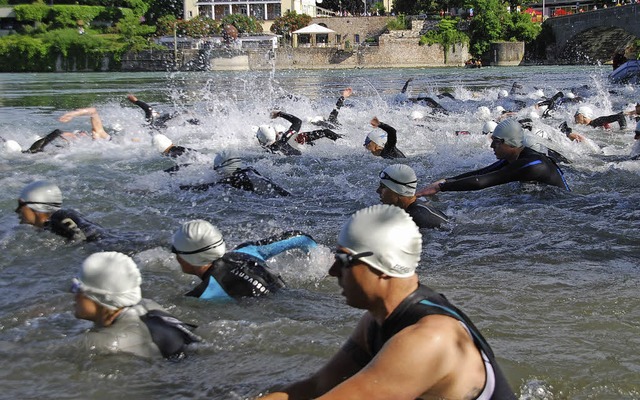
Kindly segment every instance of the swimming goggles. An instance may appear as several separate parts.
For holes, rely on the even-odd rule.
[[[390,176],[385,170],[381,171],[379,175],[380,179],[388,180],[395,183],[405,186],[406,186],[412,189],[415,189],[417,185],[417,180],[412,181],[408,182],[402,182],[395,179]]]
[[[353,263],[361,258],[371,256],[375,254],[370,251],[363,252],[355,254],[349,254],[345,252],[335,252],[335,263],[339,263],[340,268],[347,268],[351,267]]]
[[[220,240],[214,243],[209,245],[202,248],[191,251],[182,251],[175,248],[176,247],[172,245],[171,252],[175,254],[180,254],[187,255],[200,253],[217,247],[224,244],[224,240],[220,238]]]
[[[372,140],[367,136],[365,139],[363,146],[367,146],[370,142],[371,143]]]
[[[72,284],[70,288],[70,292],[75,294],[84,292],[82,282],[77,278],[73,278],[72,280]]]
[[[44,202],[26,201],[18,200],[18,206],[15,210],[16,213],[18,213],[22,207],[26,206],[30,204],[37,204],[46,205],[54,207],[60,208],[62,204],[60,203],[48,202]]]

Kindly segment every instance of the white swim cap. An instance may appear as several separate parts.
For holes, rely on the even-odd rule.
[[[229,152],[223,151],[215,156],[214,161],[214,170],[223,176],[227,177],[232,175],[236,170],[244,168],[245,166],[243,162],[240,158],[235,156]]]
[[[506,90],[503,89],[498,92],[498,98],[504,98],[509,96],[509,94],[507,90]]]
[[[411,112],[410,117],[413,120],[419,120],[424,118],[424,114],[421,112],[416,110]]]
[[[593,117],[593,110],[591,107],[585,106],[580,106],[576,112],[576,115],[580,114],[589,119],[592,119]]]
[[[276,130],[272,126],[266,125],[262,125],[257,128],[256,135],[258,140],[260,144],[264,146],[268,146],[276,142]]]
[[[544,98],[545,96],[544,91],[542,89],[538,89],[533,93],[534,95],[535,96],[539,98]]]
[[[501,106],[496,106],[495,108],[495,112],[499,114],[501,114],[505,112],[505,108]]]
[[[403,164],[395,164],[387,167],[379,173],[381,183],[388,188],[399,195],[404,196],[414,196],[416,191],[417,181],[417,176],[412,168]]]
[[[80,277],[73,279],[72,291],[77,290],[96,302],[110,309],[114,310],[138,304],[142,299],[140,286],[141,282],[141,275],[135,262],[127,255],[117,252],[99,252],[91,255],[85,259],[82,265]]]
[[[19,201],[21,201],[28,207],[34,211],[45,213],[52,213],[60,209],[62,204],[62,193],[58,186],[48,181],[36,181],[24,187],[20,194]]]
[[[489,108],[485,106],[479,106],[477,110],[476,115],[478,119],[482,121],[491,119],[491,112]]]
[[[359,210],[344,224],[338,237],[338,245],[355,254],[372,251],[372,255],[360,258],[363,262],[380,271],[392,277],[412,277],[420,260],[422,238],[419,229],[411,217],[402,209],[393,205],[380,204]]]
[[[369,132],[366,138],[365,137],[365,141],[364,145],[366,146],[371,141],[375,143],[379,146],[384,147],[387,141],[387,134],[384,130],[380,129],[374,129],[373,131]]]
[[[576,97],[574,93],[572,92],[568,92],[565,96],[570,99],[574,99]]]
[[[203,220],[193,220],[183,224],[173,235],[172,244],[173,242],[172,252],[190,264],[197,267],[207,265],[220,258],[225,254],[226,246],[221,232],[214,226],[208,222]]]
[[[22,150],[21,145],[20,147],[19,143],[14,140],[8,140],[4,143],[4,147],[5,151],[10,152],[21,152]]]
[[[171,145],[172,147],[172,141],[166,136],[162,134],[155,134],[152,139],[152,143],[155,148],[161,153],[164,153]]]
[[[489,135],[493,133],[497,125],[496,121],[486,121],[482,128],[482,133],[485,135]]]
[[[508,119],[499,123],[494,130],[492,134],[492,137],[503,139],[505,143],[513,147],[523,147],[524,134],[522,126],[519,122],[514,119]]]

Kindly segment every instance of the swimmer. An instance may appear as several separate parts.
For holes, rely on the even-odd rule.
[[[267,125],[262,125],[256,128],[256,135],[261,146],[273,153],[279,153],[285,155],[301,155],[305,144],[313,144],[313,141],[322,138],[327,138],[334,141],[343,136],[327,128],[308,132],[300,132],[302,123],[301,119],[293,115],[279,111],[272,111],[270,115],[272,120],[279,117],[287,120],[292,123],[289,128],[283,132],[278,132],[274,127]]]
[[[594,115],[593,109],[588,106],[580,106],[574,115],[574,123],[581,125],[587,125],[594,128],[598,127],[602,127],[605,129],[610,129],[610,124],[614,122],[618,122],[620,130],[624,130],[627,126],[626,119],[624,112],[606,116],[601,116],[593,119]]]
[[[225,242],[221,233],[216,227],[204,220],[195,220],[184,223],[174,234],[172,240],[172,250],[184,273],[198,276],[203,282],[185,295],[206,300],[225,300],[268,295],[286,286],[284,281],[266,265],[267,260],[287,250],[300,249],[307,252],[318,245],[311,237],[298,231],[290,231],[254,242],[245,242],[227,253]]]
[[[216,182],[194,185],[180,185],[181,190],[205,191],[214,186],[219,185],[227,185],[239,189],[252,192],[263,195],[267,195],[276,194],[282,196],[290,196],[289,192],[258,172],[255,168],[245,165],[241,158],[235,156],[226,151],[216,155],[214,159],[214,169],[222,178]]]
[[[128,94],[127,97],[128,100],[139,107],[144,111],[145,115],[145,119],[146,123],[155,128],[166,128],[166,122],[174,118],[180,114],[178,113],[160,113],[154,109],[146,103],[140,100],[133,94]],[[199,120],[195,119],[190,119],[186,121],[193,125],[199,125]]]
[[[379,194],[381,203],[397,206],[405,210],[411,217],[419,228],[438,228],[449,222],[447,216],[430,204],[417,199],[415,195],[417,184],[417,176],[412,168],[403,164],[395,164],[387,167],[379,173],[380,182],[377,192]]]
[[[328,273],[335,277],[347,304],[364,312],[355,328],[340,349],[319,370],[309,377],[289,384],[260,398],[264,400],[307,399],[489,399],[516,400],[515,395],[499,365],[489,344],[475,325],[464,313],[440,294],[420,282],[416,270],[419,264],[423,241],[419,229],[407,213],[400,208],[388,205],[375,205],[356,212],[343,226],[338,236],[335,260]]]
[[[91,136],[94,140],[101,139],[111,140],[111,136],[105,131],[102,121],[95,107],[91,107],[89,108],[83,108],[68,112],[63,115],[59,118],[59,121],[65,123],[69,122],[79,116],[89,116],[92,129]],[[77,137],[85,132],[76,133],[64,132],[63,136],[68,139]]]
[[[154,134],[152,137],[152,146],[164,156],[176,159],[184,155],[188,155],[190,153],[196,153],[197,151],[193,149],[180,146],[174,144],[166,135],[162,134]],[[183,163],[181,164],[177,164],[172,167],[166,169],[163,171],[172,174],[178,171],[181,167],[185,167],[191,165],[188,163]]]
[[[340,125],[337,118],[340,110],[344,104],[345,99],[351,96],[354,90],[350,87],[343,90],[341,95],[338,99],[334,108],[331,112],[327,120],[325,120],[323,116],[318,116],[310,119],[309,122],[314,125],[323,127],[325,128],[334,129]]]
[[[433,195],[441,191],[459,191],[478,190],[515,181],[526,182],[537,182],[555,186],[568,190],[570,189],[564,178],[562,171],[550,158],[532,149],[525,147],[524,142],[524,132],[522,126],[515,120],[509,119],[499,123],[493,132],[491,146],[498,161],[484,168],[450,178],[439,180],[415,192],[417,197]]]
[[[68,209],[61,209],[62,203],[62,194],[58,186],[48,181],[36,181],[24,187],[18,199],[18,207],[14,210],[18,215],[21,224],[27,224],[50,231],[71,240],[78,241],[94,241],[110,236],[103,227],[87,220],[77,211]]]
[[[384,158],[406,158],[404,154],[396,147],[397,141],[397,134],[394,128],[386,124],[379,121],[377,117],[373,117],[370,123],[374,128],[379,128],[372,131],[366,137],[363,146],[375,156],[380,156]],[[385,132],[380,132],[381,130]]]
[[[99,252],[91,255],[84,260],[79,277],[73,279],[71,290],[75,295],[75,318],[94,322],[94,326],[84,337],[84,347],[93,353],[106,354],[125,353],[147,358],[157,358],[162,357],[174,360],[184,358],[186,346],[194,342],[201,342],[201,338],[191,332],[195,325],[186,324],[167,312],[157,303],[141,296],[141,275],[137,266],[130,257],[118,252]]]

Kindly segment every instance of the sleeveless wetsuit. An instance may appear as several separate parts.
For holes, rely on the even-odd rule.
[[[259,241],[243,243],[214,262],[202,278],[202,283],[185,295],[208,300],[227,300],[232,298],[251,297],[259,297],[273,293],[286,286],[284,282],[278,275],[271,272],[265,261],[270,258],[287,250],[297,248],[307,251],[317,245],[311,237],[299,231],[289,231],[282,234],[270,237]]]
[[[410,205],[405,210],[412,218],[419,228],[436,228],[440,227],[444,224],[448,223],[448,219],[447,216],[428,203],[420,200],[417,200]]]
[[[429,315],[443,315],[451,317],[461,322],[470,333],[475,345],[485,360],[485,370],[487,377],[484,391],[475,399],[490,400],[516,399],[514,394],[498,364],[491,348],[479,331],[467,316],[453,305],[442,295],[423,285],[419,285],[418,289],[402,301],[380,327],[375,321],[369,326],[367,334],[368,350],[371,360],[377,354],[388,340],[403,329],[416,323],[422,318]]]
[[[510,182],[518,181],[523,182],[538,182],[547,184],[570,190],[561,170],[550,158],[529,148],[525,147],[520,154],[517,160],[513,162],[508,162],[505,160],[500,160],[484,168],[446,179],[444,183],[440,184],[441,191],[457,191],[478,190]]]
[[[163,357],[168,358],[181,358],[186,347],[189,343],[202,341],[201,339],[189,331],[196,326],[184,323],[164,311],[161,306],[151,300],[143,299],[138,305],[124,308],[109,327],[92,328],[84,338],[84,344],[89,350],[101,353],[128,353],[147,358]]]
[[[231,176],[224,178],[216,182],[207,183],[195,185],[181,185],[180,189],[184,190],[201,191],[205,191],[219,184],[228,185],[235,188],[260,194],[276,194],[282,196],[287,196],[291,195],[288,191],[276,184],[269,179],[261,175],[258,171],[251,167],[236,170]]]
[[[72,240],[88,241],[89,242],[113,236],[101,226],[85,219],[81,214],[74,210],[66,209],[60,209],[52,214],[49,219],[45,224],[44,228],[51,231],[56,234]]]
[[[387,140],[383,149],[380,155],[381,157],[389,159],[398,158],[406,158],[404,154],[396,147],[397,141],[397,137],[396,130],[392,127],[384,123],[380,122],[378,127],[384,130],[387,134]]]

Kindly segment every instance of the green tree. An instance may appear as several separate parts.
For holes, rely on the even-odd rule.
[[[309,25],[312,19],[309,15],[305,14],[299,14],[295,11],[287,11],[284,15],[275,19],[270,29],[274,33],[287,36],[292,32],[302,28]]]
[[[529,43],[535,40],[541,32],[542,30],[541,24],[533,22],[530,14],[521,12],[521,13],[515,12],[511,14],[511,23],[506,26],[505,39],[508,40],[523,41],[521,42]]]
[[[241,14],[232,14],[224,16],[221,22],[223,25],[230,24],[234,26],[238,31],[238,33],[261,33],[263,30],[262,25],[256,18],[252,16],[248,16]]]
[[[470,52],[475,57],[481,57],[489,48],[491,42],[502,40],[505,34],[505,24],[511,24],[511,19],[505,5],[501,0],[473,0],[472,3],[474,10],[474,16],[470,24],[469,32],[470,34]]]

